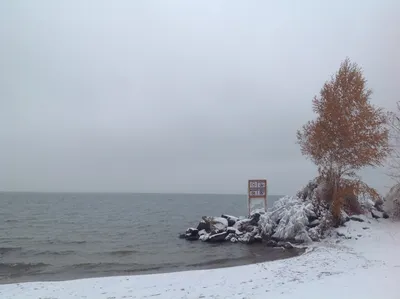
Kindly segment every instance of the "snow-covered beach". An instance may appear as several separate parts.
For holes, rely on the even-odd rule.
[[[400,298],[398,283],[400,275],[400,223],[393,222],[389,219],[381,219],[365,218],[366,222],[348,221],[345,226],[335,230],[342,236],[336,234],[320,242],[311,244],[305,254],[294,258],[238,267],[160,274],[85,279],[59,282],[38,282],[0,285],[0,299],[70,299],[83,298],[90,299],[155,298],[265,298],[380,298]]]

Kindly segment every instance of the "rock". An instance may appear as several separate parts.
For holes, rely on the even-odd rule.
[[[350,216],[350,220],[361,222],[364,222],[364,219],[363,219],[358,216],[352,215],[354,216]]]
[[[266,242],[266,246],[271,247],[277,247],[277,244],[279,244],[275,241],[271,239]]]
[[[308,230],[308,235],[311,239],[313,241],[320,241],[320,235],[316,227],[312,228]]]
[[[178,237],[183,238],[189,241],[193,241],[198,240],[200,236],[199,235],[199,231],[195,228],[188,228],[185,234],[182,234]]]
[[[204,242],[208,240],[209,236],[209,234],[205,233],[207,234],[200,235],[199,238],[200,240]]]
[[[258,227],[252,226],[249,225],[247,228],[249,230],[241,235],[237,235],[238,241],[243,243],[250,244],[254,243],[255,242],[262,242],[262,236],[261,231]],[[252,228],[252,230],[249,229]]]
[[[341,211],[341,225],[343,225],[347,222],[350,221],[350,217],[349,216],[345,211]]]
[[[382,207],[384,203],[384,201],[380,198],[377,200],[376,200],[374,205],[376,209],[380,211],[382,212],[384,211],[381,211]]]
[[[384,219],[388,219],[389,218],[389,214],[388,213],[384,211],[382,215]]]
[[[217,242],[221,242],[225,241],[226,236],[227,238],[228,232],[227,231],[219,233],[218,233],[211,235],[210,234],[207,240],[207,242],[212,242],[216,243]]]
[[[244,233],[245,232],[249,232],[250,233],[254,231],[257,227],[258,226],[252,226],[249,222],[247,226],[246,224],[243,228]]]
[[[301,229],[296,235],[294,239],[296,242],[303,243],[311,243],[312,241],[312,240],[308,234],[308,233],[305,229]]]
[[[226,241],[231,241],[231,239],[236,237],[237,236],[233,233],[229,233],[225,238]]]
[[[257,212],[257,213],[252,214],[250,218],[250,225],[257,226],[260,219],[260,215],[261,217],[260,213]]]
[[[197,235],[199,231],[197,230],[199,229],[193,228],[189,228],[186,230],[186,234],[189,235],[193,235],[191,236]]]
[[[202,229],[204,230],[201,230],[198,232],[199,236],[205,235],[208,234],[206,230]]]
[[[383,213],[378,211],[371,210],[371,216],[375,219],[383,218]]]
[[[199,231],[204,230],[208,232],[210,232],[211,229],[210,224],[210,223],[203,220],[204,221],[200,221],[200,222],[197,227],[197,228]]]
[[[261,243],[262,241],[262,237],[258,232],[254,237],[254,241],[257,242]]]
[[[239,242],[249,244],[253,242],[253,238],[254,238],[250,232],[246,232],[246,233],[238,237],[238,240]]]
[[[385,195],[383,207],[390,217],[396,219],[400,219],[400,183],[392,187],[386,196]]]
[[[227,230],[228,231],[226,232],[233,233],[236,235],[241,235],[244,233],[242,232],[237,229],[233,227],[228,227]]]
[[[362,229],[367,230],[371,228],[368,227],[362,227]]]
[[[347,236],[344,234],[339,232],[335,232],[337,233],[337,236],[342,237],[346,239],[352,239],[352,237],[351,236]]]
[[[239,219],[239,218],[229,215],[222,214],[221,217],[227,219],[228,223],[228,227],[232,227]]]
[[[237,221],[233,227],[239,231],[244,232],[248,231],[247,227],[251,227],[251,231],[253,227],[250,223],[250,219],[245,219]]]
[[[319,219],[318,218],[316,215],[311,215],[307,217],[309,222],[310,223],[315,221]]]
[[[312,228],[318,226],[320,223],[321,222],[317,219],[314,220],[307,225],[308,227]]]
[[[203,221],[207,223],[209,223],[211,232],[215,232],[216,233],[224,231],[228,226],[228,220],[224,218],[220,217],[209,217],[203,216]]]
[[[285,249],[292,249],[294,248],[293,245],[292,246],[289,242],[285,242],[281,241],[277,243],[278,248],[279,247],[283,247]]]

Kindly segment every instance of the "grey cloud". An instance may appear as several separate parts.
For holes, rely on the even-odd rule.
[[[177,192],[212,192],[245,193],[247,178],[264,177],[270,181],[270,193],[291,194],[315,174],[315,167],[302,157],[295,143],[295,131],[312,117],[311,99],[347,55],[362,66],[374,92],[374,102],[390,109],[399,97],[396,87],[400,60],[394,48],[399,46],[397,12],[399,7],[398,1],[354,1],[350,3],[343,1],[284,1],[279,3],[230,1],[117,1],[112,3],[100,1],[43,1],[39,2],[13,1],[0,3],[0,140],[1,154],[0,189],[13,190]]]

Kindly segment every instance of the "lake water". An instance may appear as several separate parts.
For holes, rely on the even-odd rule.
[[[126,275],[199,269],[239,265],[295,256],[298,252],[266,247],[262,244],[251,245],[226,243],[220,244],[210,244],[199,241],[189,242],[178,238],[178,234],[184,232],[187,227],[196,226],[203,215],[219,216],[223,213],[240,216],[247,213],[246,195],[150,194],[74,194],[38,193],[0,193],[0,283],[42,280],[59,280],[101,276]],[[270,195],[267,202],[271,204],[279,197]]]

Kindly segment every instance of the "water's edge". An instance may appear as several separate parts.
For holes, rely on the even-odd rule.
[[[104,276],[149,274],[236,266],[257,263],[299,255],[296,251],[290,252],[267,247],[262,244],[211,244],[203,242],[190,242],[178,238],[179,234],[187,228],[198,225],[198,219],[205,215],[215,216],[216,210],[232,215],[242,215],[247,213],[247,197],[240,195],[159,194],[124,194],[18,193],[0,193],[0,284],[16,282],[46,280],[64,280]],[[271,205],[280,196],[269,196],[268,200]]]
[[[42,268],[49,265],[37,263],[32,265],[32,269],[36,267],[41,268],[43,272],[38,273],[32,272],[24,275],[20,273],[16,276],[4,277],[0,280],[0,285],[30,282],[51,282],[73,280],[93,278],[121,276],[142,275],[147,275],[169,273],[186,271],[203,270],[225,268],[248,265],[269,262],[296,257],[301,255],[305,252],[306,248],[298,248],[288,249],[267,247],[261,244],[243,245],[246,246],[258,246],[266,251],[251,258],[224,258],[200,263],[180,265],[160,265],[144,269],[129,269],[129,265],[120,265],[128,269],[118,270],[106,270],[107,264],[92,264],[80,265],[85,268],[84,272],[80,273],[64,271],[60,272],[47,272]],[[222,244],[219,246],[237,246],[237,244]]]

